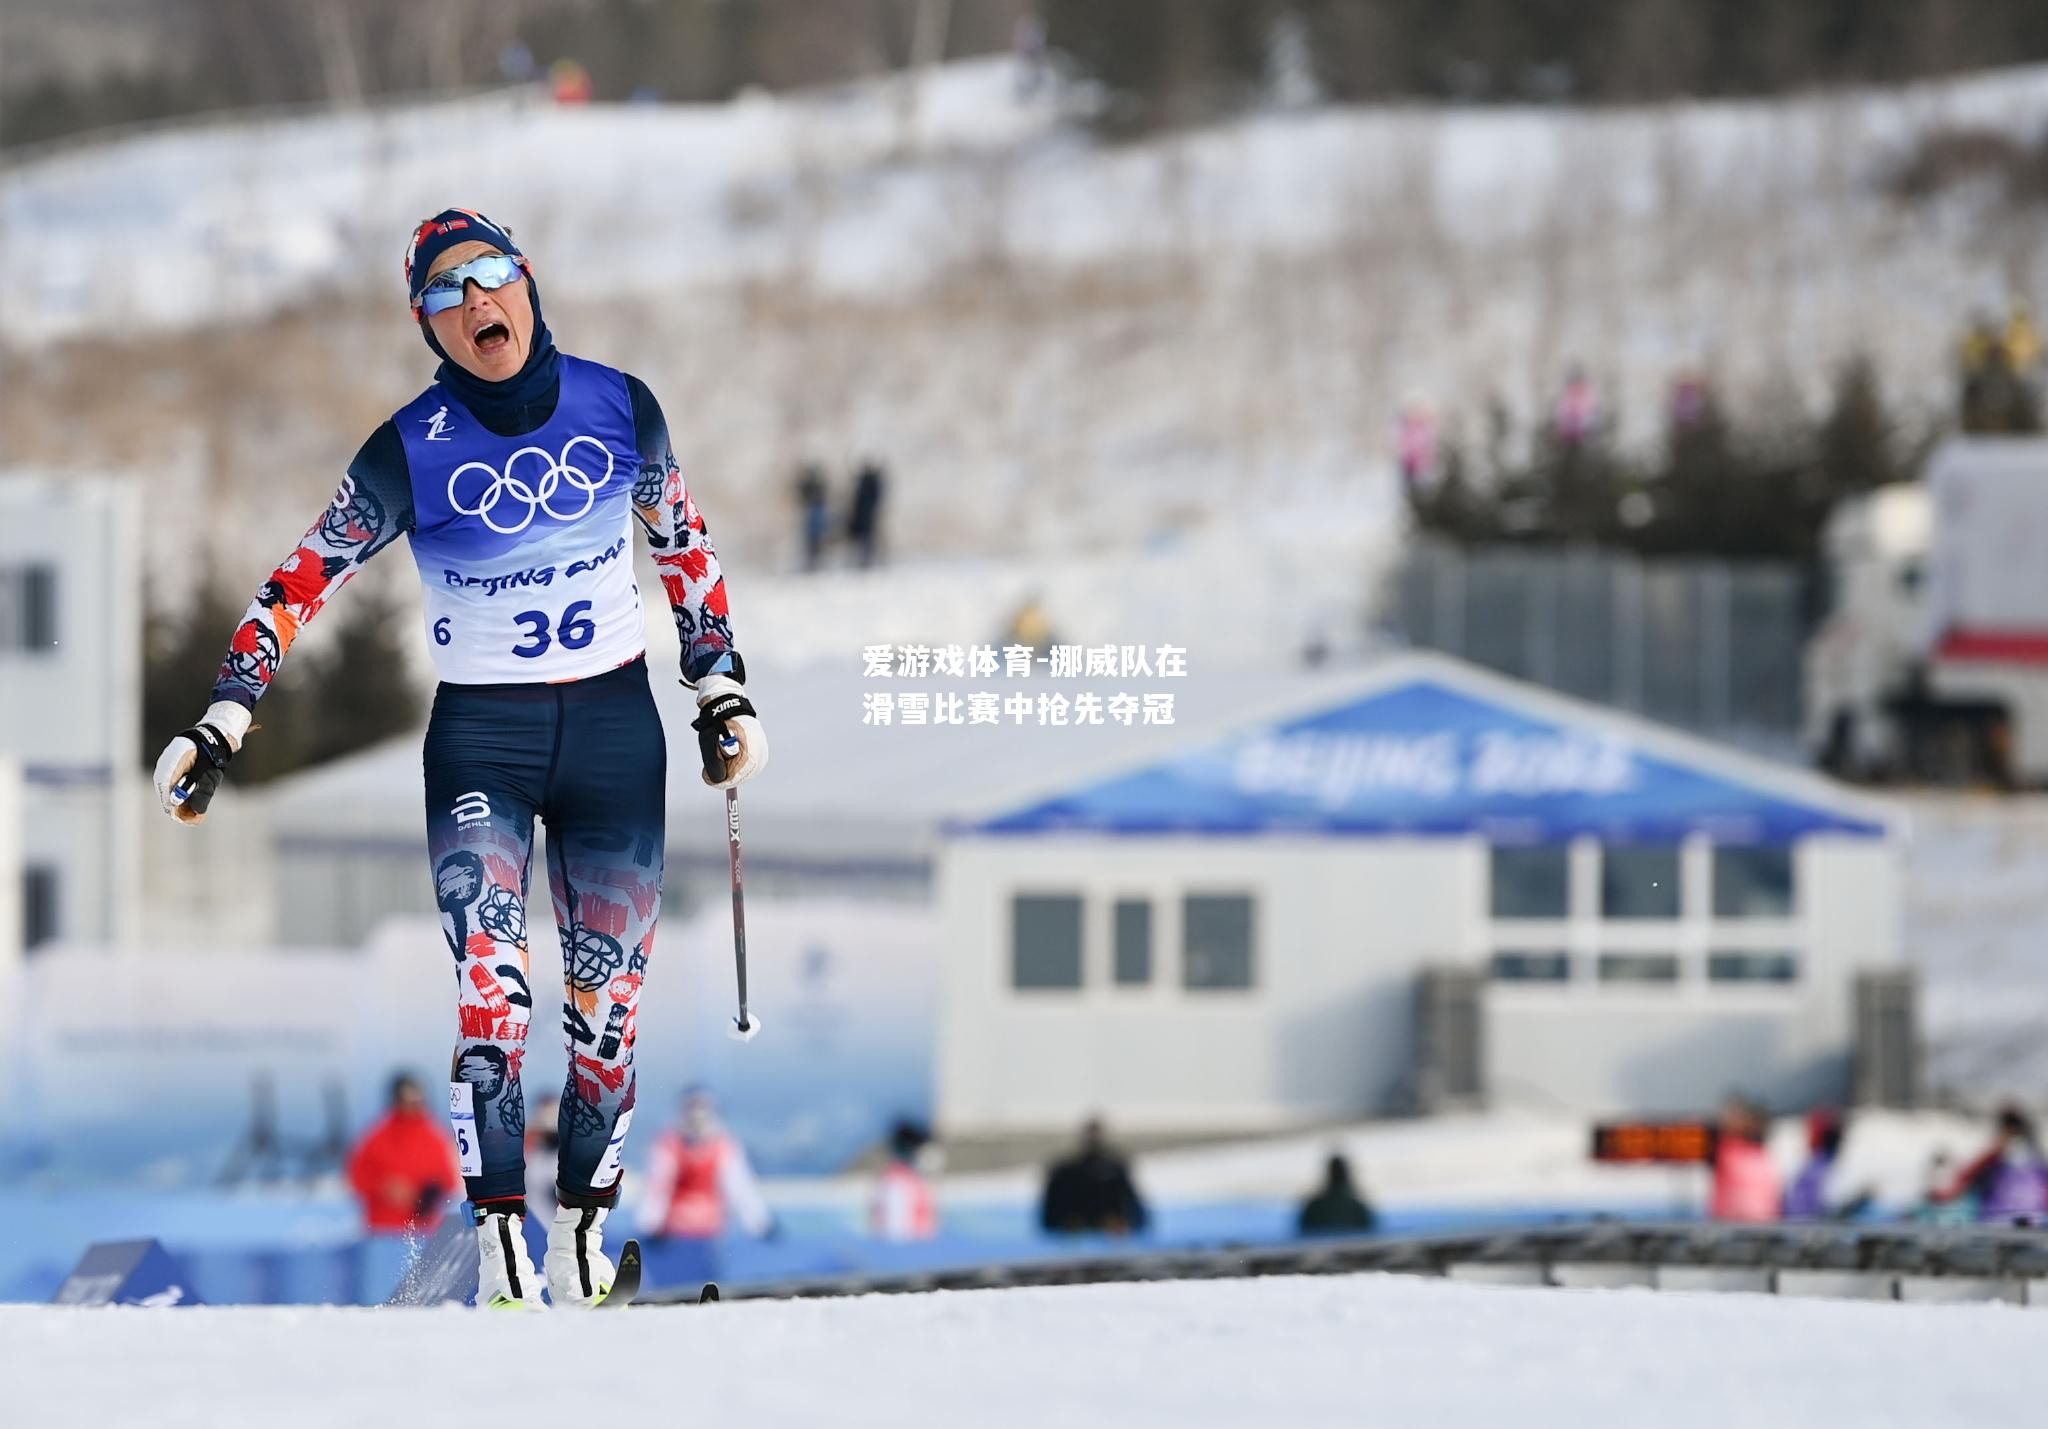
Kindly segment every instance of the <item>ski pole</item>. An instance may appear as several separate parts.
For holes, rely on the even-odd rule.
[[[740,819],[737,787],[726,789],[726,818],[728,833],[732,894],[735,962],[738,1000],[738,1014],[728,1034],[741,1042],[751,1040],[759,1031],[759,1020],[750,1014],[748,1003]],[[737,740],[727,740],[722,746],[728,755],[738,752]]]

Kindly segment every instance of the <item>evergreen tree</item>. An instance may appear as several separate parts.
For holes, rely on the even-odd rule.
[[[416,729],[422,718],[421,697],[409,677],[398,606],[376,587],[357,582],[328,620],[334,624],[323,648],[295,647],[255,710],[255,729],[233,762],[230,778],[239,784],[257,784]],[[145,768],[152,767],[166,740],[202,717],[233,633],[245,614],[246,605],[210,583],[181,615],[150,614],[145,625],[142,755]]]
[[[320,661],[313,683],[316,700],[306,757],[309,763],[323,762],[418,728],[423,715],[420,694],[408,676],[400,607],[380,589],[357,582],[340,611],[335,642]]]
[[[209,581],[181,614],[164,614],[151,601],[144,634],[142,761],[149,770],[171,736],[202,718],[232,638],[246,611],[246,601],[229,595],[223,586]],[[239,783],[258,783],[304,765],[309,733],[304,671],[288,660],[258,706],[256,719],[262,730],[248,739],[233,763],[230,778]]]

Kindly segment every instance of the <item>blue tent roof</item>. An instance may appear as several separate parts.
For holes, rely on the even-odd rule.
[[[1701,746],[1702,760],[1648,751],[1691,742],[1673,736],[1639,739],[1631,721],[1538,692],[1516,700],[1513,685],[1489,676],[1452,679],[1426,673],[1319,712],[1242,731],[1162,762],[986,819],[968,831],[980,833],[1202,834],[1483,835],[1497,842],[1554,843],[1589,834],[1610,842],[1668,843],[1699,832],[1731,844],[1784,844],[1818,832],[1882,838],[1884,822],[1795,770],[1774,774],[1759,764],[1752,780],[1722,770],[1751,763]],[[1767,791],[1765,784],[1811,785],[1817,793],[1811,800]],[[1505,691],[1499,699],[1480,692],[1491,685]]]

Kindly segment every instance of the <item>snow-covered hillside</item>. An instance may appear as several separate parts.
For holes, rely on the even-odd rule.
[[[2031,140],[2048,118],[2048,68],[1793,101],[1598,109],[1319,109],[1253,117],[1214,129],[1115,149],[1092,145],[1064,122],[1052,90],[1020,98],[1007,61],[985,59],[936,71],[907,129],[891,83],[713,106],[550,106],[519,94],[431,106],[201,127],[62,154],[10,172],[0,202],[8,243],[34,247],[43,261],[7,264],[0,288],[11,342],[251,320],[309,292],[386,290],[405,224],[458,190],[498,216],[512,215],[555,292],[646,303],[764,281],[872,303],[928,296],[954,278],[985,279],[991,267],[1144,269],[1215,292],[1248,285],[1271,298],[1277,260],[1355,259],[1364,303],[1327,318],[1367,320],[1420,387],[1456,392],[1460,340],[1514,361],[1485,384],[1512,383],[1517,364],[1569,353],[1614,367],[1708,353],[1750,372],[1850,337],[1880,343],[1899,316],[1933,320],[1939,349],[1963,304],[2041,279],[2039,241],[1994,252],[1950,212],[1903,213],[1882,196],[1886,177],[1927,133],[1976,126]],[[1471,309],[1432,340],[1413,320]]]
[[[774,1429],[784,1426],[1180,1429],[1375,1425],[1473,1429],[1623,1426],[1906,1429],[2026,1422],[2048,1393],[2040,1317],[2007,1307],[1870,1304],[1634,1292],[1530,1290],[1363,1276],[1036,1289],[636,1310],[624,1316],[489,1315],[468,1311],[64,1310],[0,1307],[0,1372],[23,1422],[210,1428],[263,1424],[343,1429],[390,1423],[544,1426],[700,1422]]]
[[[453,200],[512,222],[533,253],[564,343],[638,371],[663,395],[699,494],[762,567],[788,559],[788,475],[808,455],[844,465],[871,450],[893,465],[891,532],[899,553],[1045,556],[1083,546],[1112,550],[1224,523],[1237,510],[1367,494],[1343,520],[1383,533],[1395,523],[1385,467],[1392,410],[1411,391],[1471,419],[1494,392],[1527,414],[1574,358],[1612,388],[1625,431],[1654,429],[1666,382],[1680,363],[1704,362],[1736,396],[1816,394],[1841,354],[1870,348],[1895,389],[1932,404],[1945,398],[1950,338],[1972,305],[2045,290],[2041,228],[1975,188],[1911,210],[1886,197],[1883,181],[1921,134],[1972,124],[2030,137],[2048,121],[2048,70],[2019,70],[1900,90],[1763,103],[1601,110],[1319,109],[1266,116],[1123,148],[1092,144],[1047,99],[1019,100],[1004,60],[940,71],[907,130],[886,85],[709,107],[555,107],[506,96],[428,107],[197,127],[63,152],[0,174],[0,334],[20,353],[4,400],[11,459],[136,464],[166,509],[221,485],[240,491],[256,545],[290,540],[370,424],[417,388],[429,369],[398,300],[398,254],[411,221]]]

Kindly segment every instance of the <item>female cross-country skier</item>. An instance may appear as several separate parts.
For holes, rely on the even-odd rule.
[[[204,717],[169,741],[153,775],[165,811],[187,824],[199,822],[294,636],[366,561],[405,534],[422,577],[428,641],[440,678],[423,752],[429,856],[458,988],[459,1033],[451,1068],[451,1116],[479,1237],[481,1306],[539,1307],[542,1289],[524,1250],[523,1059],[533,1006],[527,963],[529,858],[535,817],[546,823],[548,875],[564,962],[568,1076],[561,1103],[557,1201],[543,1266],[552,1304],[594,1307],[611,1292],[615,1271],[602,1246],[602,1227],[621,1190],[621,1151],[635,1105],[634,1015],[652,950],[663,871],[665,744],[646,669],[643,612],[629,545],[634,517],[647,538],[680,635],[683,683],[694,688],[705,782],[728,788],[762,769],[768,745],[745,691],[718,560],[678,469],[660,406],[636,377],[559,352],[546,328],[531,265],[506,230],[474,210],[448,209],[417,225],[404,260],[412,314],[440,363],[434,383],[377,429],[354,458],[333,502],[264,585],[234,635]]]

